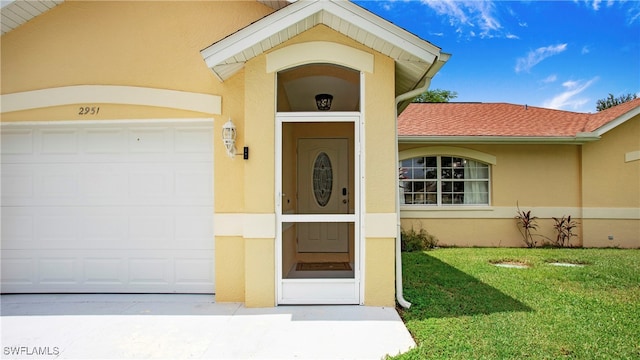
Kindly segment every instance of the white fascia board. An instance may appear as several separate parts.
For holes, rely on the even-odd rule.
[[[348,1],[328,1],[323,3],[323,9],[329,12],[380,38],[403,49],[428,63],[433,63],[440,53],[440,48],[437,47],[401,28]]]
[[[611,121],[597,129],[592,132],[599,136],[600,136],[622,124],[634,117],[640,114],[640,106],[639,106]]]
[[[596,136],[556,137],[529,137],[507,136],[399,136],[398,141],[400,144],[405,143],[410,144],[419,143],[474,143],[497,144],[520,144],[524,143],[531,144],[573,144],[577,145],[592,141],[596,141],[600,138]]]
[[[398,27],[355,5],[345,1],[321,1],[299,1],[279,10],[202,50],[201,54],[209,68],[213,67],[275,34],[323,10],[350,22],[354,25],[388,42],[397,46],[429,63],[433,63],[440,54],[439,48]]]
[[[208,67],[212,68],[229,58],[262,41],[276,33],[283,30],[296,23],[314,14],[322,9],[322,2],[316,2],[298,1],[269,15],[202,50],[201,53]]]

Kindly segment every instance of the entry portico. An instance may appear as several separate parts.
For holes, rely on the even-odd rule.
[[[216,282],[217,300],[243,301],[249,306],[271,306],[279,304],[359,304],[392,306],[394,301],[397,222],[395,182],[395,98],[427,83],[449,57],[436,47],[348,2],[338,1],[310,1],[291,4],[203,50],[202,54],[208,66],[221,81],[244,81],[244,104],[231,104],[224,111],[244,114],[232,118],[237,127],[239,149],[248,147],[249,158],[220,159],[215,165],[216,180],[215,184]],[[314,98],[318,94],[333,95],[331,110],[319,111]],[[332,269],[335,264],[345,268]]]

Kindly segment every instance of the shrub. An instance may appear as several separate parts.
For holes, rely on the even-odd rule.
[[[561,218],[557,218],[553,217],[554,222],[555,222],[553,226],[556,234],[555,246],[561,247],[570,246],[570,242],[572,237],[576,237],[578,235],[573,232],[578,224],[575,220],[572,220],[570,215],[568,216],[564,216]]]
[[[428,233],[424,228],[420,228],[417,232],[412,226],[410,230],[401,229],[401,250],[407,252],[427,250],[431,249],[436,248],[439,241],[434,235]]]
[[[536,246],[537,242],[533,238],[532,230],[537,230],[537,222],[536,224],[538,218],[532,215],[530,210],[528,211],[524,211],[519,209],[519,205],[517,205],[517,215],[515,218],[517,222],[518,228],[520,232],[527,247],[531,248]]]

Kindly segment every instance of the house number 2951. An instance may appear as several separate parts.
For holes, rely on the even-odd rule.
[[[78,115],[96,115],[99,113],[100,109],[100,107],[94,107],[96,106],[90,107],[86,106],[88,107],[79,107],[79,110]]]

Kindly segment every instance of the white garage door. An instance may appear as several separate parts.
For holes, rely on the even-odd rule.
[[[213,176],[212,120],[186,120],[30,123],[26,124],[2,124],[1,201],[2,293],[60,292],[111,292],[214,293]]]

